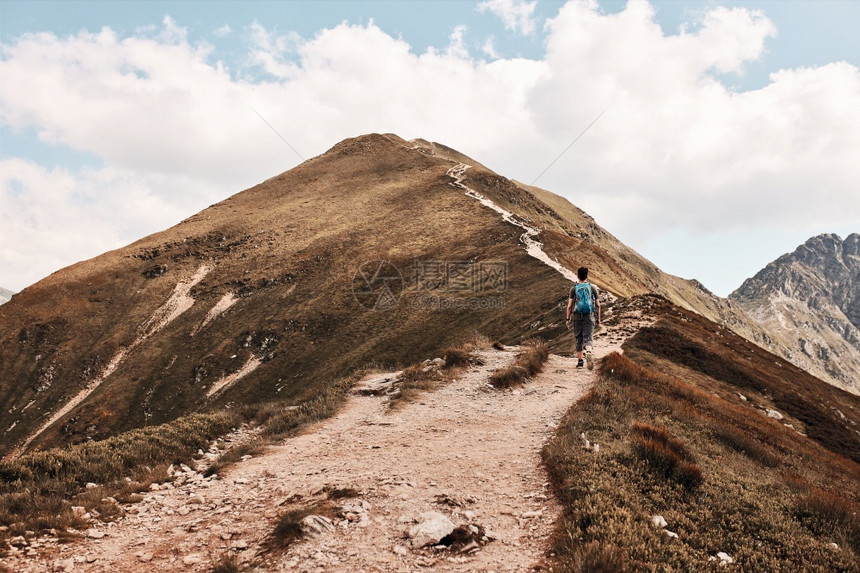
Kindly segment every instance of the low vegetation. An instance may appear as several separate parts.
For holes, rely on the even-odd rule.
[[[199,448],[207,448],[213,439],[230,431],[238,422],[232,415],[222,413],[209,415],[191,415],[163,425],[131,431],[103,441],[34,453],[0,463],[0,526],[7,527],[0,534],[5,537],[22,535],[27,531],[63,530],[86,526],[85,519],[71,510],[73,506],[84,507],[92,516],[107,521],[122,513],[116,502],[135,501],[134,493],[146,490],[151,483],[167,479],[166,471],[168,464],[191,463]]]
[[[860,481],[860,467],[841,453],[851,454],[854,444],[811,440],[785,424],[803,425],[794,418],[777,421],[764,412],[768,397],[758,393],[756,388],[770,389],[771,380],[755,373],[755,362],[741,367],[723,362],[732,360],[732,353],[716,351],[690,335],[692,322],[665,319],[646,335],[648,344],[635,337],[625,344],[625,355],[612,354],[601,362],[598,381],[592,392],[569,411],[543,452],[543,459],[564,509],[552,546],[555,569],[576,572],[700,571],[719,570],[719,551],[730,555],[739,571],[856,571],[860,566],[860,522],[856,484]],[[684,338],[688,354],[672,361],[653,334],[670,330]],[[582,433],[593,443],[600,443],[599,452],[583,446]],[[665,517],[666,528],[653,526],[653,516]],[[790,402],[791,387],[773,398]]]
[[[637,362],[654,365],[660,371],[670,364],[674,371],[686,370],[685,376],[704,376],[710,381],[706,383],[717,392],[743,393],[759,410],[771,408],[790,418],[793,425],[821,445],[835,453],[860,463],[860,440],[854,428],[860,427],[860,408],[856,407],[856,397],[817,379],[762,349],[709,323],[705,324],[702,318],[689,314],[676,321],[664,321],[649,328],[642,329],[625,347]]]
[[[321,497],[306,500],[300,504],[298,499],[275,519],[267,544],[271,549],[282,550],[305,536],[307,532],[303,523],[304,519],[312,515],[321,516],[331,521],[347,518],[343,508],[337,503],[342,500],[357,497],[360,493],[353,488],[347,487],[325,488],[321,493]]]
[[[213,564],[210,573],[242,573],[247,570],[235,553],[231,553],[227,552],[220,556]]]
[[[424,393],[435,389],[442,385],[449,383],[470,366],[479,362],[475,355],[476,351],[489,349],[494,343],[485,337],[478,335],[474,335],[466,342],[458,346],[449,347],[444,350],[441,357],[442,361],[440,368],[435,368],[433,363],[427,361],[412,365],[404,369],[398,388],[399,392],[389,396],[389,407],[395,410],[402,407],[406,404],[413,402]]]
[[[537,339],[529,339],[524,342],[521,350],[517,355],[511,365],[494,371],[490,376],[490,383],[497,388],[508,388],[521,383],[541,372],[544,364],[549,356],[549,349],[544,341]]]
[[[121,504],[136,502],[143,498],[137,493],[146,491],[152,483],[168,481],[168,465],[184,463],[192,467],[198,450],[208,448],[212,441],[244,423],[260,428],[258,437],[229,449],[209,466],[205,475],[217,474],[247,455],[258,455],[271,443],[297,432],[309,424],[333,415],[344,401],[349,388],[363,372],[359,372],[351,377],[332,383],[320,394],[295,406],[267,403],[211,414],[193,414],[163,425],[133,430],[105,440],[38,452],[0,463],[0,528],[0,541],[29,532],[44,532],[55,529],[60,539],[71,539],[76,536],[65,531],[87,527],[88,521],[73,511],[72,506],[82,507],[93,518],[108,522],[122,513]]]
[[[362,368],[350,376],[326,385],[322,392],[296,405],[265,403],[245,406],[212,414],[193,414],[163,425],[133,430],[101,441],[38,452],[0,463],[0,551],[8,538],[30,532],[38,533],[54,530],[61,539],[74,539],[77,534],[66,532],[88,527],[89,522],[74,506],[83,507],[90,518],[108,521],[122,514],[121,504],[137,502],[152,483],[168,481],[167,469],[170,464],[185,464],[193,467],[198,450],[208,448],[212,441],[243,424],[258,429],[254,438],[228,449],[204,471],[207,476],[219,473],[248,455],[259,455],[270,444],[296,434],[309,425],[334,415],[346,400],[349,390],[368,371]],[[464,345],[447,349],[443,354],[442,379],[454,377],[475,360],[473,354],[476,349],[489,347],[490,341],[475,337]],[[403,386],[406,400],[434,386],[441,380],[430,380],[420,364],[406,369]],[[286,543],[290,536],[290,520],[298,517],[299,512],[279,520],[275,537]],[[357,493],[349,488],[332,493],[331,499],[352,497]],[[229,572],[232,566],[228,560],[222,559],[213,566]]]
[[[284,548],[303,537],[304,533],[302,526],[302,520],[318,511],[318,507],[311,506],[307,507],[289,510],[279,515],[275,521],[271,539],[272,546],[280,548]]]
[[[695,464],[695,458],[687,447],[678,439],[674,437],[664,428],[638,422],[633,422],[630,433],[632,448],[639,458],[644,460],[656,471],[662,473],[664,477],[672,479],[690,490],[698,488],[703,482],[702,470]]]

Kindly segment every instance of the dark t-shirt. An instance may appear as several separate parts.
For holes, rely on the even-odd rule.
[[[598,291],[595,285],[591,283],[589,283],[591,287],[592,295],[595,301],[599,300],[598,299]],[[569,298],[574,300],[574,304],[573,313],[576,314],[575,305],[575,286],[570,289]]]

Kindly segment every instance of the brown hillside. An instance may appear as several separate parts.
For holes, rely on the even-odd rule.
[[[0,310],[0,402],[2,406],[3,452],[22,441],[48,420],[50,414],[99,377],[123,348],[131,349],[123,361],[83,403],[45,431],[34,444],[55,444],[102,437],[135,426],[166,421],[187,412],[235,402],[253,402],[265,399],[296,400],[318,392],[322,386],[369,362],[388,364],[410,362],[472,335],[476,330],[503,339],[508,329],[551,307],[566,288],[563,277],[526,255],[518,241],[520,231],[450,184],[451,160],[425,152],[393,136],[371,135],[342,142],[323,155],[211,207],[173,227],[128,246],[58,272],[20,293]],[[507,264],[507,283],[487,292],[442,290],[431,293],[456,298],[491,298],[503,301],[504,308],[437,311],[431,308],[413,308],[411,302],[419,292],[412,276],[414,261],[465,261],[470,271],[489,260]],[[352,293],[353,280],[362,262],[388,260],[402,273],[406,290],[397,306],[381,313],[362,307]],[[181,283],[197,273],[206,275],[188,290],[194,304],[159,331],[150,319]],[[261,364],[231,387],[207,398],[214,384],[259,359]],[[209,311],[230,292],[237,300],[227,311],[201,328]]]
[[[556,571],[714,571],[724,569],[744,571],[857,571],[860,553],[860,398],[815,378],[714,323],[652,294],[617,302],[609,326],[627,316],[643,316],[653,321],[624,343],[624,354],[613,353],[601,362],[600,377],[590,395],[573,406],[542,453],[564,509],[551,550]],[[582,447],[582,435],[600,445],[600,456]]]
[[[392,366],[411,363],[471,337],[476,332],[511,343],[537,332],[548,339],[563,332],[562,311],[570,282],[547,265],[528,255],[520,238],[524,231],[465,193],[448,173],[456,164],[469,164],[464,184],[538,230],[546,252],[569,268],[588,265],[595,284],[620,297],[658,291],[674,302],[728,325],[748,338],[766,344],[768,336],[730,306],[692,282],[667,275],[606,232],[576,207],[549,192],[516,184],[444,145],[375,134],[343,141],[324,154],[213,206],[169,229],[122,248],[61,270],[23,291],[0,309],[0,453],[102,438],[127,429],[168,421],[190,412],[215,410],[223,406],[271,401],[294,403],[318,394],[327,385],[370,363]],[[433,272],[450,272],[449,282],[435,283]],[[391,299],[381,297],[387,284],[393,290]]]

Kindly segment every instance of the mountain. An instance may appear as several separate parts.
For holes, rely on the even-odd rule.
[[[273,400],[292,403],[308,398],[361,366],[410,363],[479,333],[502,339],[521,338],[538,316],[560,318],[556,307],[570,284],[561,274],[530,256],[521,246],[522,228],[508,222],[455,185],[449,172],[463,157],[445,147],[406,142],[400,138],[376,134],[343,141],[324,154],[207,209],[173,227],[132,244],[62,270],[25,289],[0,310],[0,451],[8,453],[18,446],[40,447],[103,438],[131,428],[172,420],[188,412]],[[475,189],[508,182],[471,161]],[[515,190],[523,200],[535,201],[525,190]]]
[[[561,571],[713,570],[724,566],[753,571],[857,571],[860,552],[860,397],[822,381],[764,348],[788,351],[734,300],[720,300],[697,283],[666,275],[565,200],[545,190],[517,183],[438,143],[374,134],[343,141],[316,158],[225,200],[162,232],[52,274],[0,307],[0,524],[0,571],[138,570],[144,562],[163,571],[260,569],[395,570],[439,567],[459,571],[542,568]],[[573,273],[584,264],[602,293],[603,326],[595,341],[596,369],[578,369],[562,314]],[[417,540],[429,513],[454,527],[440,551]],[[329,532],[290,545],[309,519]]]
[[[777,342],[790,350],[784,356],[793,363],[822,379],[856,394],[860,394],[860,234],[853,233],[844,240],[834,234],[823,234],[810,239],[791,253],[781,256],[747,281],[729,297],[764,326]]]
[[[0,287],[0,305],[4,304],[10,300],[14,293],[14,292],[4,288]]]
[[[305,400],[362,366],[410,364],[479,333],[511,344],[536,333],[550,341],[564,333],[563,308],[575,267],[591,267],[591,279],[612,298],[657,293],[764,346],[774,348],[768,333],[731,301],[719,299],[697,283],[666,274],[597,225],[591,217],[557,195],[504,178],[455,150],[422,140],[406,141],[394,135],[372,134],[342,141],[324,154],[212,206],[169,229],[55,273],[17,294],[0,312],[0,454],[107,437],[132,428],[169,421],[186,413],[274,401],[290,404]]]

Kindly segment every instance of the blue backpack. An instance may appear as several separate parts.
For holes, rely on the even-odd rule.
[[[591,285],[587,282],[577,283],[574,288],[575,300],[575,312],[581,314],[589,314],[595,312],[595,307]]]

